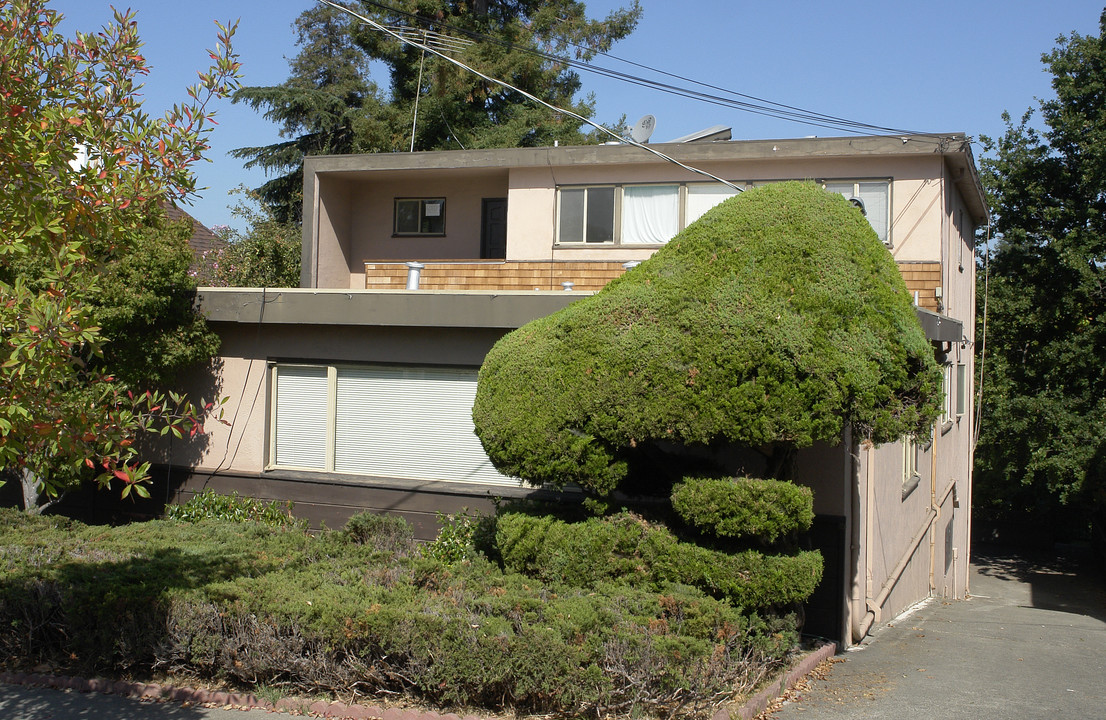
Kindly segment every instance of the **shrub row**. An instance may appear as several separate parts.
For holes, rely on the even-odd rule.
[[[582,588],[548,584],[501,568],[481,558],[450,565],[413,551],[396,524],[360,519],[345,530],[311,536],[297,530],[208,520],[193,524],[160,521],[106,529],[0,510],[0,655],[29,665],[49,663],[59,671],[112,673],[160,670],[252,686],[263,684],[306,693],[331,692],[360,695],[403,692],[415,700],[437,705],[558,714],[710,715],[718,703],[747,688],[782,660],[796,638],[779,624],[750,617],[696,588],[660,580],[634,586],[602,577]]]
[[[678,540],[669,529],[649,524],[633,514],[623,513],[603,519],[592,518],[580,523],[569,523],[547,516],[506,513],[498,517],[496,541],[505,568],[546,582],[585,587],[616,580],[638,587],[655,588],[668,582],[691,586],[746,610],[780,607],[806,600],[822,578],[822,558],[818,552],[803,552],[793,555],[766,555],[754,550],[730,554]]]
[[[724,538],[755,537],[770,543],[790,533],[809,529],[814,519],[812,490],[786,481],[751,478],[721,479],[702,479],[688,478],[675,486],[671,494],[672,507],[683,521],[706,535]]]

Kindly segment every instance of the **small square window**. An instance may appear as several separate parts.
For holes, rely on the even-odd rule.
[[[394,231],[395,235],[445,235],[445,198],[396,198],[395,203],[395,220]]]
[[[887,245],[891,246],[889,213],[890,205],[890,182],[882,180],[874,181],[826,181],[823,186],[828,191],[841,194],[861,210],[882,242]]]

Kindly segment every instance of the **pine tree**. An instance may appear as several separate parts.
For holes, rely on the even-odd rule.
[[[280,124],[287,141],[271,146],[238,149],[235,156],[249,159],[247,166],[286,173],[259,187],[259,193],[282,221],[299,213],[303,156],[313,154],[537,146],[588,141],[579,122],[528,101],[522,96],[327,6],[306,10],[297,21],[302,49],[291,65],[291,77],[280,86],[242,88],[235,96]],[[587,118],[595,113],[591,98],[576,99],[581,87],[580,77],[559,56],[587,59],[632,32],[641,11],[637,1],[601,20],[588,20],[584,3],[576,0],[397,0],[386,4],[365,0],[350,5],[351,9],[408,37],[441,50],[462,63]],[[390,90],[384,94],[369,80],[368,61],[380,61],[387,69]]]
[[[244,102],[257,111],[264,108],[264,116],[280,125],[280,134],[288,140],[273,145],[241,148],[232,152],[235,157],[247,159],[246,168],[258,167],[278,175],[255,190],[262,201],[269,206],[278,222],[298,221],[301,213],[302,161],[305,155],[371,152],[385,149],[379,114],[382,102],[378,89],[368,79],[369,57],[352,40],[349,14],[320,5],[305,10],[295,22],[300,52],[290,63],[291,75],[287,81],[275,87],[242,87],[233,96],[233,102]]]

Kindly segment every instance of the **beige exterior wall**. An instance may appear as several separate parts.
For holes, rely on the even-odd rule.
[[[572,185],[656,183],[712,183],[711,179],[657,159],[627,156],[633,162],[542,163],[527,155],[530,163],[512,167],[488,167],[492,160],[466,157],[457,167],[360,169],[356,172],[329,172],[305,178],[305,198],[318,194],[312,223],[305,223],[305,242],[317,243],[314,275],[305,275],[305,287],[364,288],[362,266],[365,260],[471,259],[480,257],[481,199],[508,197],[507,260],[642,260],[660,246],[558,245],[555,241],[557,187]],[[694,166],[744,187],[761,183],[788,180],[837,180],[892,179],[888,233],[894,258],[901,263],[940,260],[949,211],[946,188],[952,187],[943,154],[818,156],[815,152],[798,157],[773,158],[768,150],[751,159],[697,160]],[[403,197],[445,197],[448,233],[443,237],[392,237],[394,200]],[[597,147],[589,150],[596,157],[625,149]],[[448,153],[438,153],[436,159],[453,157]]]
[[[433,328],[361,327],[326,325],[299,325],[214,323],[222,341],[219,363],[214,379],[207,373],[197,375],[190,384],[189,393],[192,397],[226,397],[225,416],[230,426],[211,419],[205,425],[206,438],[188,449],[189,464],[199,472],[259,473],[265,470],[269,423],[269,362],[284,361],[330,363],[368,363],[478,367],[489,349],[506,330],[495,328]],[[157,460],[169,461],[170,447],[165,443],[157,449]],[[178,448],[175,452],[180,460],[184,451]]]

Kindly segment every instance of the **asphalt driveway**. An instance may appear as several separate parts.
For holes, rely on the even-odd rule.
[[[810,689],[772,715],[773,720],[833,720],[966,718],[986,720],[1081,719],[1106,718],[1106,581],[1087,553],[1072,549],[1057,558],[1028,558],[982,551],[973,558],[970,600],[954,602],[934,601],[880,629],[861,649],[844,653],[825,679],[812,681]]]

